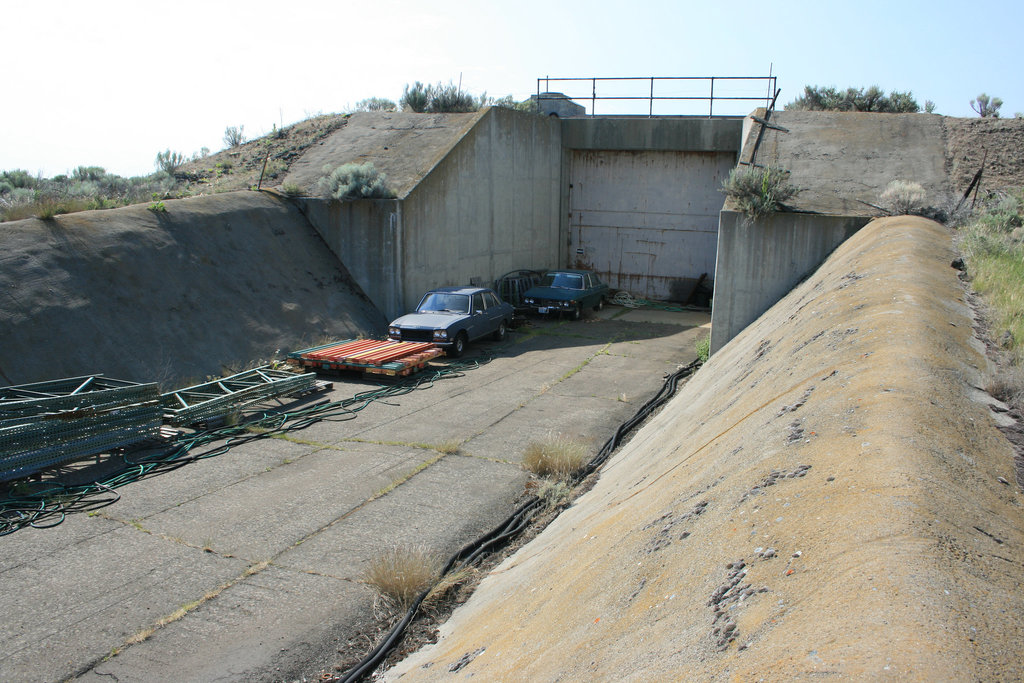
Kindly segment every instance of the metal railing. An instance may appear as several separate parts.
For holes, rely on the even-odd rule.
[[[562,99],[561,94],[572,101],[590,101],[590,116],[596,115],[596,106],[599,101],[615,101],[633,103],[647,102],[646,116],[653,117],[656,103],[684,103],[707,102],[707,117],[714,117],[715,102],[748,102],[756,106],[769,106],[776,89],[776,75],[754,77],[735,76],[673,77],[552,78],[546,77],[537,79],[537,101]],[[708,94],[692,94],[693,90],[679,95],[679,88],[690,87],[695,85],[702,86],[700,91]],[[715,95],[716,83],[720,89],[727,87],[727,94]],[[578,87],[589,83],[589,93],[579,92]],[[599,94],[599,85],[607,92],[615,91],[611,94]],[[737,86],[744,89],[742,95],[734,94]],[[743,115],[749,110],[724,115]],[[559,96],[553,96],[552,83]],[[764,94],[753,94],[763,88]],[[656,115],[672,115],[660,113]]]

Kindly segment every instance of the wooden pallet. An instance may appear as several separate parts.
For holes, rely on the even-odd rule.
[[[288,359],[300,367],[318,371],[353,371],[367,374],[391,376],[405,376],[423,369],[429,361],[442,355],[444,350],[431,343],[370,340],[348,340],[323,345],[289,354]]]

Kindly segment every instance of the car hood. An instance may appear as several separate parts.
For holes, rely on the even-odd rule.
[[[392,322],[389,326],[396,326],[406,328],[439,329],[443,329],[448,327],[454,323],[463,319],[468,318],[467,314],[444,312],[425,312],[423,313],[411,313],[400,317]]]
[[[526,291],[523,296],[537,298],[552,300],[565,301],[576,299],[584,295],[584,290],[560,288],[543,286],[535,286]]]

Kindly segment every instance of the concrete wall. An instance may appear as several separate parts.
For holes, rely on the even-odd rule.
[[[678,151],[628,151],[574,150],[570,179],[569,240],[569,266],[595,270],[613,289],[625,290],[634,296],[656,300],[683,301],[688,299],[701,275],[714,276],[719,213],[724,199],[718,188],[736,162],[735,152]]]
[[[718,187],[734,164],[741,144],[742,119],[712,119],[691,117],[641,118],[575,118],[562,122],[562,141],[570,156],[567,196],[568,210],[562,213],[563,242],[569,246],[563,265],[593,269],[614,288],[625,290],[638,297],[676,301],[687,300],[701,275],[707,274],[709,286],[715,277],[718,214],[724,201]]]
[[[483,114],[473,127],[455,141],[403,199],[341,202],[310,199],[299,200],[304,213],[370,299],[390,320],[414,308],[424,291],[438,286],[476,284],[491,287],[495,279],[512,270],[552,268],[558,266],[562,153],[559,120],[494,107]]]
[[[713,119],[694,117],[624,118],[601,117],[593,118],[565,119],[562,123],[562,143],[567,149],[673,151],[736,152],[740,149],[743,122],[741,118],[717,118]]]
[[[426,288],[477,282],[489,287],[496,278],[512,270],[558,267],[562,152],[559,120],[492,107],[409,194],[401,208],[402,301],[407,309],[415,305]]]
[[[763,220],[749,222],[741,212],[722,211],[720,216],[712,317],[711,352],[715,352],[787,294],[802,280],[814,272],[830,253],[869,221],[870,217],[782,213],[774,214]]]
[[[311,198],[296,199],[300,209],[340,261],[344,264],[354,280],[366,295],[389,320],[397,317],[402,308],[398,242],[396,238],[399,230],[400,200],[362,200],[343,202]]]

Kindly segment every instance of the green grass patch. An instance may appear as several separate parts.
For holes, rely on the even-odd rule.
[[[965,259],[973,288],[982,298],[987,306],[991,338],[1010,354],[1014,365],[1024,364],[1024,226],[1024,188],[1013,192],[989,197],[980,210],[976,211],[970,223],[961,229],[959,244]]]

